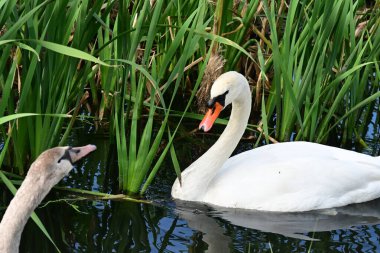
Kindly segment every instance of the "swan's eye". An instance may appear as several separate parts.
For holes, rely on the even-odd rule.
[[[227,90],[226,92],[211,99],[207,102],[207,107],[211,109],[213,108],[216,102],[217,102],[224,107],[225,105],[225,101],[226,95],[227,95],[229,91]]]

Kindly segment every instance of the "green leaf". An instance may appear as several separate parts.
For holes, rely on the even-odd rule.
[[[38,116],[46,116],[55,117],[70,118],[71,116],[72,115],[62,114],[47,114],[29,113],[17,113],[19,114],[14,114],[6,116],[4,116],[0,118],[0,125],[1,125],[10,121],[21,118],[25,117]]]
[[[63,45],[52,42],[39,40],[30,40],[28,41],[34,42],[50,50],[60,54],[80,59],[88,61],[109,67],[115,67],[117,66],[111,65],[110,65],[87,53],[83,51]]]

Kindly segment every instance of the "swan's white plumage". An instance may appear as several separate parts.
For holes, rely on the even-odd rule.
[[[181,174],[182,186],[177,179],[172,188],[172,196],[178,199],[202,202],[225,207],[285,212],[304,211],[342,206],[350,204],[368,201],[380,197],[380,158],[366,155],[351,151],[308,142],[292,142],[269,145],[254,149],[229,158],[245,130],[250,113],[251,103],[251,96],[247,80],[240,74],[236,72],[227,72],[216,80],[211,90],[211,99],[228,92],[225,98],[226,105],[232,102],[232,111],[228,125],[218,140],[212,147]]]
[[[208,189],[201,201],[224,207],[242,207],[249,209],[272,211],[303,211],[342,206],[353,203],[358,203],[368,201],[380,196],[380,172],[379,159],[355,152],[307,142],[290,142],[269,145],[246,152],[240,154],[230,158],[223,166],[209,184]]]

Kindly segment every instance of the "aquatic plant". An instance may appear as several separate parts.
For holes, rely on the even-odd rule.
[[[198,89],[210,57],[219,56],[225,61],[224,70],[238,70],[246,75],[253,89],[257,114],[251,117],[261,119],[249,128],[257,131],[256,144],[265,138],[266,142],[291,139],[327,142],[331,136],[341,136],[342,143],[361,143],[371,121],[378,122],[379,116],[372,113],[378,104],[379,90],[379,70],[378,61],[380,49],[379,12],[379,0],[368,9],[362,1],[313,1],[309,3],[302,1],[184,1],[88,1],[70,0],[55,2],[41,1],[1,1],[0,6],[0,45],[2,52],[0,60],[0,84],[1,88],[0,117],[21,113],[37,113],[38,116],[20,118],[7,125],[1,125],[0,132],[3,140],[9,138],[9,144],[3,148],[4,165],[12,165],[16,173],[25,174],[24,166],[46,148],[66,143],[78,119],[90,119],[95,129],[109,127],[110,141],[116,144],[119,172],[119,187],[126,192],[144,194],[168,153],[178,176],[180,170],[175,148],[175,137],[183,118],[200,118],[193,105],[193,98]],[[204,99],[208,99],[206,89]]]
[[[276,125],[274,135],[279,141],[294,140],[305,140],[317,142],[327,142],[331,136],[340,136],[341,142],[350,144],[362,139],[366,133],[366,129],[372,120],[379,121],[372,114],[374,106],[380,95],[379,80],[380,35],[379,22],[379,1],[374,5],[378,8],[368,9],[358,1],[315,1],[308,3],[300,1],[291,1],[286,12],[286,16],[279,15],[279,11],[273,3],[263,2],[267,25],[270,29],[270,42],[261,41],[259,45],[267,57],[260,67],[261,71],[265,72],[270,81],[265,107],[260,107],[267,116],[264,125]],[[265,83],[260,86],[265,87],[267,80],[261,79]],[[275,118],[275,123],[269,122]]]

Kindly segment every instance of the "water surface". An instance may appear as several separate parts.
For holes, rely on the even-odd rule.
[[[37,213],[42,220],[53,239],[62,252],[308,252],[380,252],[380,200],[344,208],[302,213],[276,213],[225,209],[215,208],[199,204],[172,201],[170,197],[170,189],[175,176],[169,160],[163,167],[147,193],[147,198],[153,200],[155,204],[132,203],[127,201],[95,200],[81,197],[77,195],[71,195],[64,191],[56,190],[52,192]],[[76,143],[78,136],[72,136],[73,145],[91,143],[98,145],[98,150],[79,164],[70,175],[60,183],[64,186],[111,193],[118,193],[117,184],[117,164],[114,149],[103,135],[83,135],[79,130],[77,135],[81,135],[80,143]],[[23,234],[20,252],[54,252],[54,248],[33,222],[29,221]],[[209,144],[207,142],[202,149],[183,140],[186,144],[175,146],[184,167],[199,156]],[[371,153],[378,148],[376,143],[361,152]],[[241,143],[239,151],[252,148],[251,144]]]

